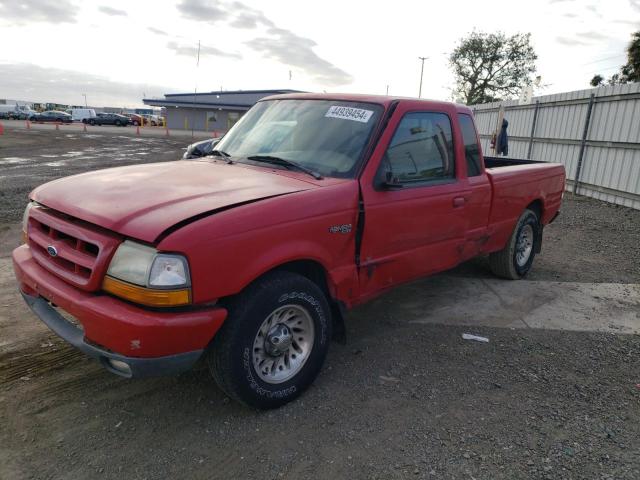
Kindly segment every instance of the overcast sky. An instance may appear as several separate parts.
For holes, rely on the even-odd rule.
[[[538,59],[538,72],[547,88],[537,92],[545,94],[586,88],[594,73],[610,76],[625,60],[625,50],[632,32],[640,29],[640,0],[542,0],[537,2],[513,0],[458,1],[405,1],[385,2],[333,0],[312,3],[298,0],[280,0],[276,2],[197,0],[163,1],[133,0],[0,0],[0,98],[82,104],[84,92],[92,106],[140,106],[143,95],[149,97],[171,92],[287,88],[309,91],[385,93],[388,84],[390,95],[417,96],[420,70],[419,56],[426,56],[423,97],[450,100],[453,81],[446,59],[458,40],[473,30],[490,32],[501,30],[508,34],[531,32]],[[201,41],[200,65],[196,68],[197,41]]]

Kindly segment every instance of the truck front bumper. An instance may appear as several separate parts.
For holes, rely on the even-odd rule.
[[[190,369],[202,355],[206,347],[226,318],[227,311],[219,307],[193,308],[173,311],[145,309],[106,294],[82,291],[68,284],[39,265],[32,256],[28,246],[24,245],[13,251],[14,269],[23,297],[30,308],[47,326],[62,338],[86,354],[97,359],[111,372],[127,377],[138,377],[176,374]],[[59,307],[77,320],[79,326],[62,316],[55,307]]]

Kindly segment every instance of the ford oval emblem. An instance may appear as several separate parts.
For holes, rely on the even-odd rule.
[[[58,255],[58,251],[57,250],[54,246],[50,245],[48,246],[47,247],[47,251],[51,257],[55,257]]]

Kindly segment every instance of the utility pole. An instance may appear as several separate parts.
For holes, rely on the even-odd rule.
[[[85,108],[88,108],[87,102],[87,98],[86,94],[82,93],[84,94],[82,94],[85,100]]]
[[[418,98],[421,98],[421,93],[423,80],[424,62],[425,60],[429,58],[430,57],[418,57],[421,61],[421,72],[420,79],[419,94]]]
[[[197,85],[198,78],[197,77],[197,73],[199,65],[200,52],[201,44],[199,39],[198,41],[197,58],[195,78],[194,94],[193,98],[192,111],[192,115],[191,136],[193,140],[194,134],[194,127],[196,116],[196,107]]]

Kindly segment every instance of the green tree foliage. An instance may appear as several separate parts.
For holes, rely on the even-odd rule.
[[[640,82],[640,30],[632,34],[632,38],[627,49],[627,63],[621,66],[620,71],[612,75],[607,81],[608,85],[623,84],[631,82]],[[595,87],[604,85],[604,77],[598,74],[591,80],[590,84]],[[594,81],[598,78],[600,81],[594,84]]]
[[[507,36],[503,33],[483,33],[475,31],[461,40],[449,57],[450,66],[456,76],[456,84],[454,95],[463,98],[468,105],[496,101],[504,98],[516,96],[520,93],[523,87],[532,83],[532,77],[536,70],[535,62],[537,57],[531,44],[531,34],[518,34],[511,36]]]
[[[604,81],[605,79],[602,75],[598,74],[596,74],[592,79],[590,82],[590,85],[594,87],[596,87],[604,85]]]

